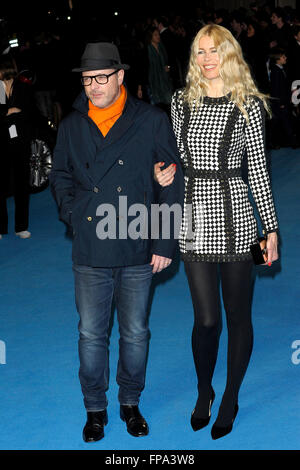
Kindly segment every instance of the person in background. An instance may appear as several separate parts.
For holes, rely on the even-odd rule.
[[[282,49],[277,48],[272,50],[270,57],[270,88],[272,113],[271,132],[271,143],[277,147],[282,145],[287,146],[297,147],[297,139],[294,128],[293,118],[291,110],[291,84],[288,78],[285,70],[285,66],[287,62],[287,57],[285,51]]]
[[[173,89],[170,74],[170,66],[166,50],[162,43],[159,31],[156,27],[151,27],[147,33],[147,40],[148,48],[147,46],[148,58],[148,78],[149,92],[151,103],[160,107],[169,114],[170,112],[170,106]]]
[[[237,41],[238,41],[242,49],[243,49],[245,40],[247,36],[247,29],[246,20],[244,16],[239,10],[236,10],[232,12],[230,16],[231,20],[230,22],[232,33]]]
[[[259,25],[255,20],[249,18],[246,20],[247,28],[247,35],[244,41],[243,50],[243,54],[246,61],[250,68],[251,74],[259,90],[264,93],[269,93],[269,83],[267,66],[268,52],[268,46],[261,32]]]
[[[296,25],[296,23],[292,28],[293,35],[293,39],[290,44],[288,52],[288,74],[291,85],[292,94],[293,112],[296,119],[296,134],[300,136],[300,112],[299,93],[300,71],[300,24]]]
[[[214,14],[214,22],[219,25],[228,28],[226,29],[230,29],[229,13],[226,9],[220,8],[221,9],[217,9]]]
[[[153,23],[158,30],[160,34],[160,42],[164,47],[166,51],[168,64],[170,67],[168,71],[175,90],[180,82],[181,70],[181,64],[179,59],[180,55],[180,47],[181,43],[177,36],[170,30],[169,25],[169,21],[167,17],[163,16],[159,16],[156,18],[154,18]]]
[[[292,83],[297,80],[300,80],[300,25],[294,25],[292,28],[293,37],[289,45],[287,52],[288,61],[287,62],[287,71],[290,82]]]
[[[10,184],[13,183],[12,187],[15,205],[15,231],[16,235],[23,239],[29,238],[32,234],[28,231],[29,217],[29,200],[30,196],[29,177],[29,168],[30,146],[32,131],[32,117],[34,109],[34,100],[30,86],[18,79],[18,75],[14,61],[4,55],[0,64],[0,78],[5,90],[4,101],[0,106],[0,132],[1,136],[0,177],[0,240],[3,235],[8,233],[8,215],[6,199],[10,192]]]
[[[271,31],[272,37],[270,44],[270,48],[280,48],[287,49],[292,38],[292,32],[291,27],[285,20],[285,12],[283,8],[279,7],[274,9],[273,10],[271,16],[271,22],[273,26]]]

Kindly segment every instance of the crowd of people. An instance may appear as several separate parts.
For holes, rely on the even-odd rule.
[[[259,90],[270,96],[272,116],[267,119],[266,132],[266,143],[268,148],[275,149],[286,146],[299,147],[300,123],[299,89],[300,71],[300,13],[290,7],[280,8],[272,8],[267,5],[259,8],[254,2],[248,10],[244,8],[230,12],[224,9],[196,8],[193,15],[172,14],[166,15],[154,14],[140,18],[120,19],[118,25],[99,26],[95,20],[79,33],[76,21],[67,28],[38,32],[31,35],[20,33],[18,37],[19,45],[15,48],[10,48],[2,41],[1,59],[3,74],[9,60],[14,68],[13,78],[20,83],[15,89],[22,88],[23,97],[28,89],[28,97],[34,98],[38,113],[55,129],[63,117],[72,109],[73,101],[80,90],[81,84],[71,72],[72,66],[78,60],[86,42],[103,41],[112,42],[118,46],[123,60],[130,64],[130,69],[126,71],[125,82],[130,93],[142,100],[162,108],[170,115],[171,99],[174,92],[184,87],[191,44],[199,29],[208,24],[216,24],[226,27],[238,41]],[[5,198],[11,192],[6,188],[1,198],[3,208],[1,234],[6,233],[7,218]],[[16,113],[3,120],[19,118]],[[7,176],[7,167],[2,173]],[[16,233],[20,232],[17,222]],[[10,149],[11,142],[9,137],[8,145]],[[22,195],[22,208],[25,199]]]
[[[300,79],[300,14],[290,8],[271,8],[267,6],[259,9],[254,3],[249,11],[243,8],[230,12],[223,10],[207,10],[199,9],[196,16],[192,19],[177,15],[171,16],[155,16],[142,23],[136,24],[132,31],[131,40],[122,42],[120,37],[118,46],[132,66],[132,71],[129,77],[129,85],[134,93],[137,87],[142,97],[152,103],[160,105],[165,108],[170,104],[172,92],[185,86],[185,78],[191,42],[200,28],[207,24],[218,24],[229,29],[240,44],[245,59],[249,66],[259,90],[271,96],[272,120],[268,128],[268,146],[275,149],[285,145],[295,147],[299,144],[296,135],[299,130],[299,105],[296,98],[297,88],[296,81]],[[144,67],[140,67],[143,60]],[[294,93],[295,100],[291,100]]]
[[[259,90],[272,96],[272,120],[267,129],[268,145],[272,148],[287,146],[296,147],[299,143],[296,137],[299,127],[300,116],[296,81],[300,79],[300,13],[290,7],[280,8],[272,8],[267,5],[259,8],[254,2],[248,10],[243,8],[230,12],[224,9],[196,8],[193,15],[186,16],[174,13],[167,15],[155,14],[145,17],[120,20],[117,27],[91,25],[86,33],[84,28],[80,36],[75,24],[64,31],[39,32],[34,36],[19,38],[19,47],[8,52],[15,58],[18,70],[31,70],[37,104],[42,115],[57,124],[63,116],[71,109],[73,100],[79,91],[80,83],[76,82],[70,72],[73,64],[77,61],[86,42],[106,40],[117,44],[121,55],[131,66],[125,77],[126,84],[133,95],[153,104],[160,106],[168,112],[170,108],[171,97],[175,90],[184,87],[191,42],[202,26],[213,23],[224,26],[230,30],[239,43]]]

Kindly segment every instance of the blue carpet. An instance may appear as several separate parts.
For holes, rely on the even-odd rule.
[[[57,210],[49,190],[31,196],[30,227],[32,239],[20,240],[13,233],[12,217],[10,217],[10,233],[0,241],[0,370],[1,418],[0,449],[41,450],[103,449],[110,450],[166,449],[171,450],[238,450],[284,450],[299,449],[300,421],[299,389],[300,355],[292,347],[293,342],[300,339],[299,312],[299,195],[300,154],[298,150],[282,149],[272,153],[272,183],[281,231],[281,261],[270,268],[258,268],[253,301],[253,318],[255,337],[252,359],[240,393],[240,409],[232,433],[219,441],[211,441],[210,426],[194,434],[189,424],[190,414],[196,399],[196,380],[191,350],[192,306],[182,262],[178,266],[178,271],[168,281],[156,283],[150,320],[151,338],[145,390],[142,395],[141,409],[150,424],[150,435],[143,438],[130,437],[119,417],[118,391],[115,379],[118,348],[118,329],[116,319],[113,325],[110,348],[111,368],[109,393],[109,423],[105,430],[105,439],[95,444],[84,444],[81,435],[86,417],[78,379],[77,330],[78,317],[74,306],[70,240],[65,235],[65,226],[57,219]],[[216,398],[212,411],[212,424],[217,413],[226,380],[226,326],[224,321],[218,360],[213,382]],[[13,201],[9,199],[9,211],[13,215]]]

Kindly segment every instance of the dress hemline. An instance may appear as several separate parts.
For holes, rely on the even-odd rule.
[[[182,261],[195,262],[200,262],[198,261],[207,262],[218,262],[216,263],[224,262],[228,262],[243,261],[252,260],[252,256],[251,252],[249,252],[238,254],[239,253],[229,254],[224,253],[222,254],[202,254],[191,252],[181,252],[180,254]]]

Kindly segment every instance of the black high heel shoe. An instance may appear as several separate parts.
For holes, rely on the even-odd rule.
[[[213,389],[212,391],[212,395],[209,404],[209,414],[207,418],[203,418],[197,417],[195,415],[195,408],[193,411],[191,417],[191,425],[193,430],[196,431],[197,431],[207,426],[209,423],[211,416],[211,407],[213,403],[215,398],[215,393]]]
[[[218,439],[228,434],[232,431],[233,427],[233,424],[236,417],[239,409],[238,404],[235,405],[234,416],[230,425],[224,427],[218,426],[217,426],[214,424],[211,430],[211,435],[214,440]]]

